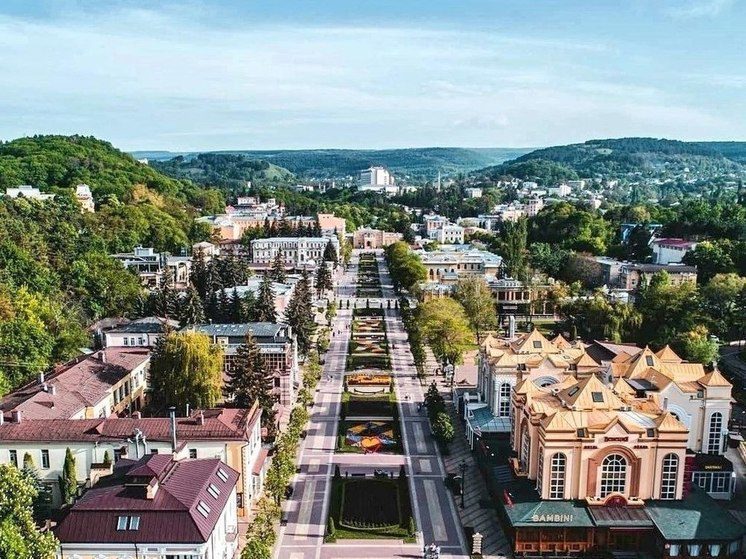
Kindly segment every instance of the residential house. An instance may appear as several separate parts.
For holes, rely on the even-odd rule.
[[[657,238],[652,241],[650,245],[653,251],[653,259],[654,263],[664,265],[681,263],[684,256],[690,251],[696,249],[697,243],[693,241],[689,241],[679,238]]]
[[[108,348],[115,347],[145,347],[152,348],[158,340],[169,330],[177,330],[179,327],[179,322],[171,319],[156,317],[146,317],[144,318],[136,319],[107,330],[100,333],[104,341],[104,346]]]

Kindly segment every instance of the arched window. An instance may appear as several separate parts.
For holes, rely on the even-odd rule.
[[[543,470],[543,459],[544,449],[540,446],[538,453],[537,466],[536,489],[540,497],[542,496]]]
[[[564,486],[566,466],[566,456],[562,453],[555,453],[552,457],[550,468],[550,484],[549,499],[564,499]]]
[[[510,417],[511,392],[511,385],[508,383],[502,383],[500,386],[498,416],[501,417]]]
[[[521,446],[520,463],[522,471],[527,472],[528,470],[530,458],[530,441],[529,428],[527,423],[524,423],[521,440]]]
[[[662,464],[661,485],[660,499],[675,499],[676,495],[676,488],[678,469],[679,458],[676,454],[670,453],[664,456]]]
[[[627,461],[622,455],[616,454],[611,454],[604,459],[602,463],[602,468],[600,488],[600,497],[605,497],[612,493],[625,493],[627,472]]]
[[[722,439],[722,415],[720,412],[716,412],[711,415],[710,420],[708,439],[708,446],[707,453],[711,455],[717,455],[721,453]]]

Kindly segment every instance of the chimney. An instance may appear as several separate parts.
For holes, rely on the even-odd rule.
[[[508,318],[508,337],[509,339],[513,339],[515,337],[516,333],[516,323],[515,316],[511,314]]]
[[[22,420],[22,416],[20,411],[18,410],[13,410],[11,413],[11,422],[19,424]]]
[[[185,417],[190,417],[190,406],[188,402],[185,407]]]
[[[132,411],[131,417],[134,419],[141,419],[141,412],[139,411],[134,411],[133,413]]]
[[[56,386],[51,384],[47,386],[47,390],[50,395],[53,396],[56,394]]]
[[[172,406],[169,409],[171,424],[172,447],[172,451],[175,452],[177,444],[176,433],[176,408]]]
[[[39,373],[39,377],[38,378],[39,380],[39,384],[44,385],[45,381],[45,374],[43,371]]]
[[[105,350],[101,350],[100,353],[100,359],[102,363],[106,363],[107,362]]]
[[[202,410],[200,410],[199,413],[198,420],[198,424],[200,425],[204,425],[205,421],[204,414]]]
[[[4,415],[4,411],[3,413],[0,409],[0,425],[3,425],[5,420]]]

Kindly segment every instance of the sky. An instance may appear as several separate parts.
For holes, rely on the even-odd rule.
[[[177,2],[97,0],[1,0],[0,5],[0,140],[36,134],[85,134],[104,138],[123,150],[202,151],[228,149],[375,148],[442,146],[487,147],[540,147],[608,137],[646,136],[688,140],[746,140],[746,0],[366,0],[181,0]]]

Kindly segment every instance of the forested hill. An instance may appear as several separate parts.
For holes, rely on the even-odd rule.
[[[372,165],[382,165],[387,167],[400,177],[412,180],[433,180],[439,171],[446,175],[467,172],[488,166],[495,165],[528,152],[528,149],[512,148],[410,148],[404,149],[370,150],[350,150],[336,149],[302,150],[244,151],[211,152],[210,155],[241,155],[251,160],[261,160],[285,169],[301,178],[316,178],[320,179],[353,176],[359,171]],[[157,162],[180,154],[168,154],[168,152],[144,152],[132,152],[135,157],[152,159],[154,166],[167,170]],[[197,154],[181,154],[186,159],[194,158]]]
[[[287,184],[295,181],[295,176],[288,170],[262,159],[256,159],[242,154],[212,153],[205,153],[194,156],[179,155],[167,160],[153,160],[149,162],[152,167],[170,176],[182,179],[187,179],[202,185],[207,185],[229,190],[239,191],[243,189],[248,181],[261,186],[278,186]]]
[[[545,184],[566,179],[600,176],[606,178],[619,177],[632,173],[640,173],[644,175],[672,176],[687,174],[693,178],[700,179],[731,173],[742,174],[746,171],[746,142],[684,142],[671,140],[647,138],[623,138],[619,139],[592,140],[579,144],[545,148],[533,151],[505,163],[476,171],[475,175],[495,178],[504,174],[525,179],[534,178]]]

